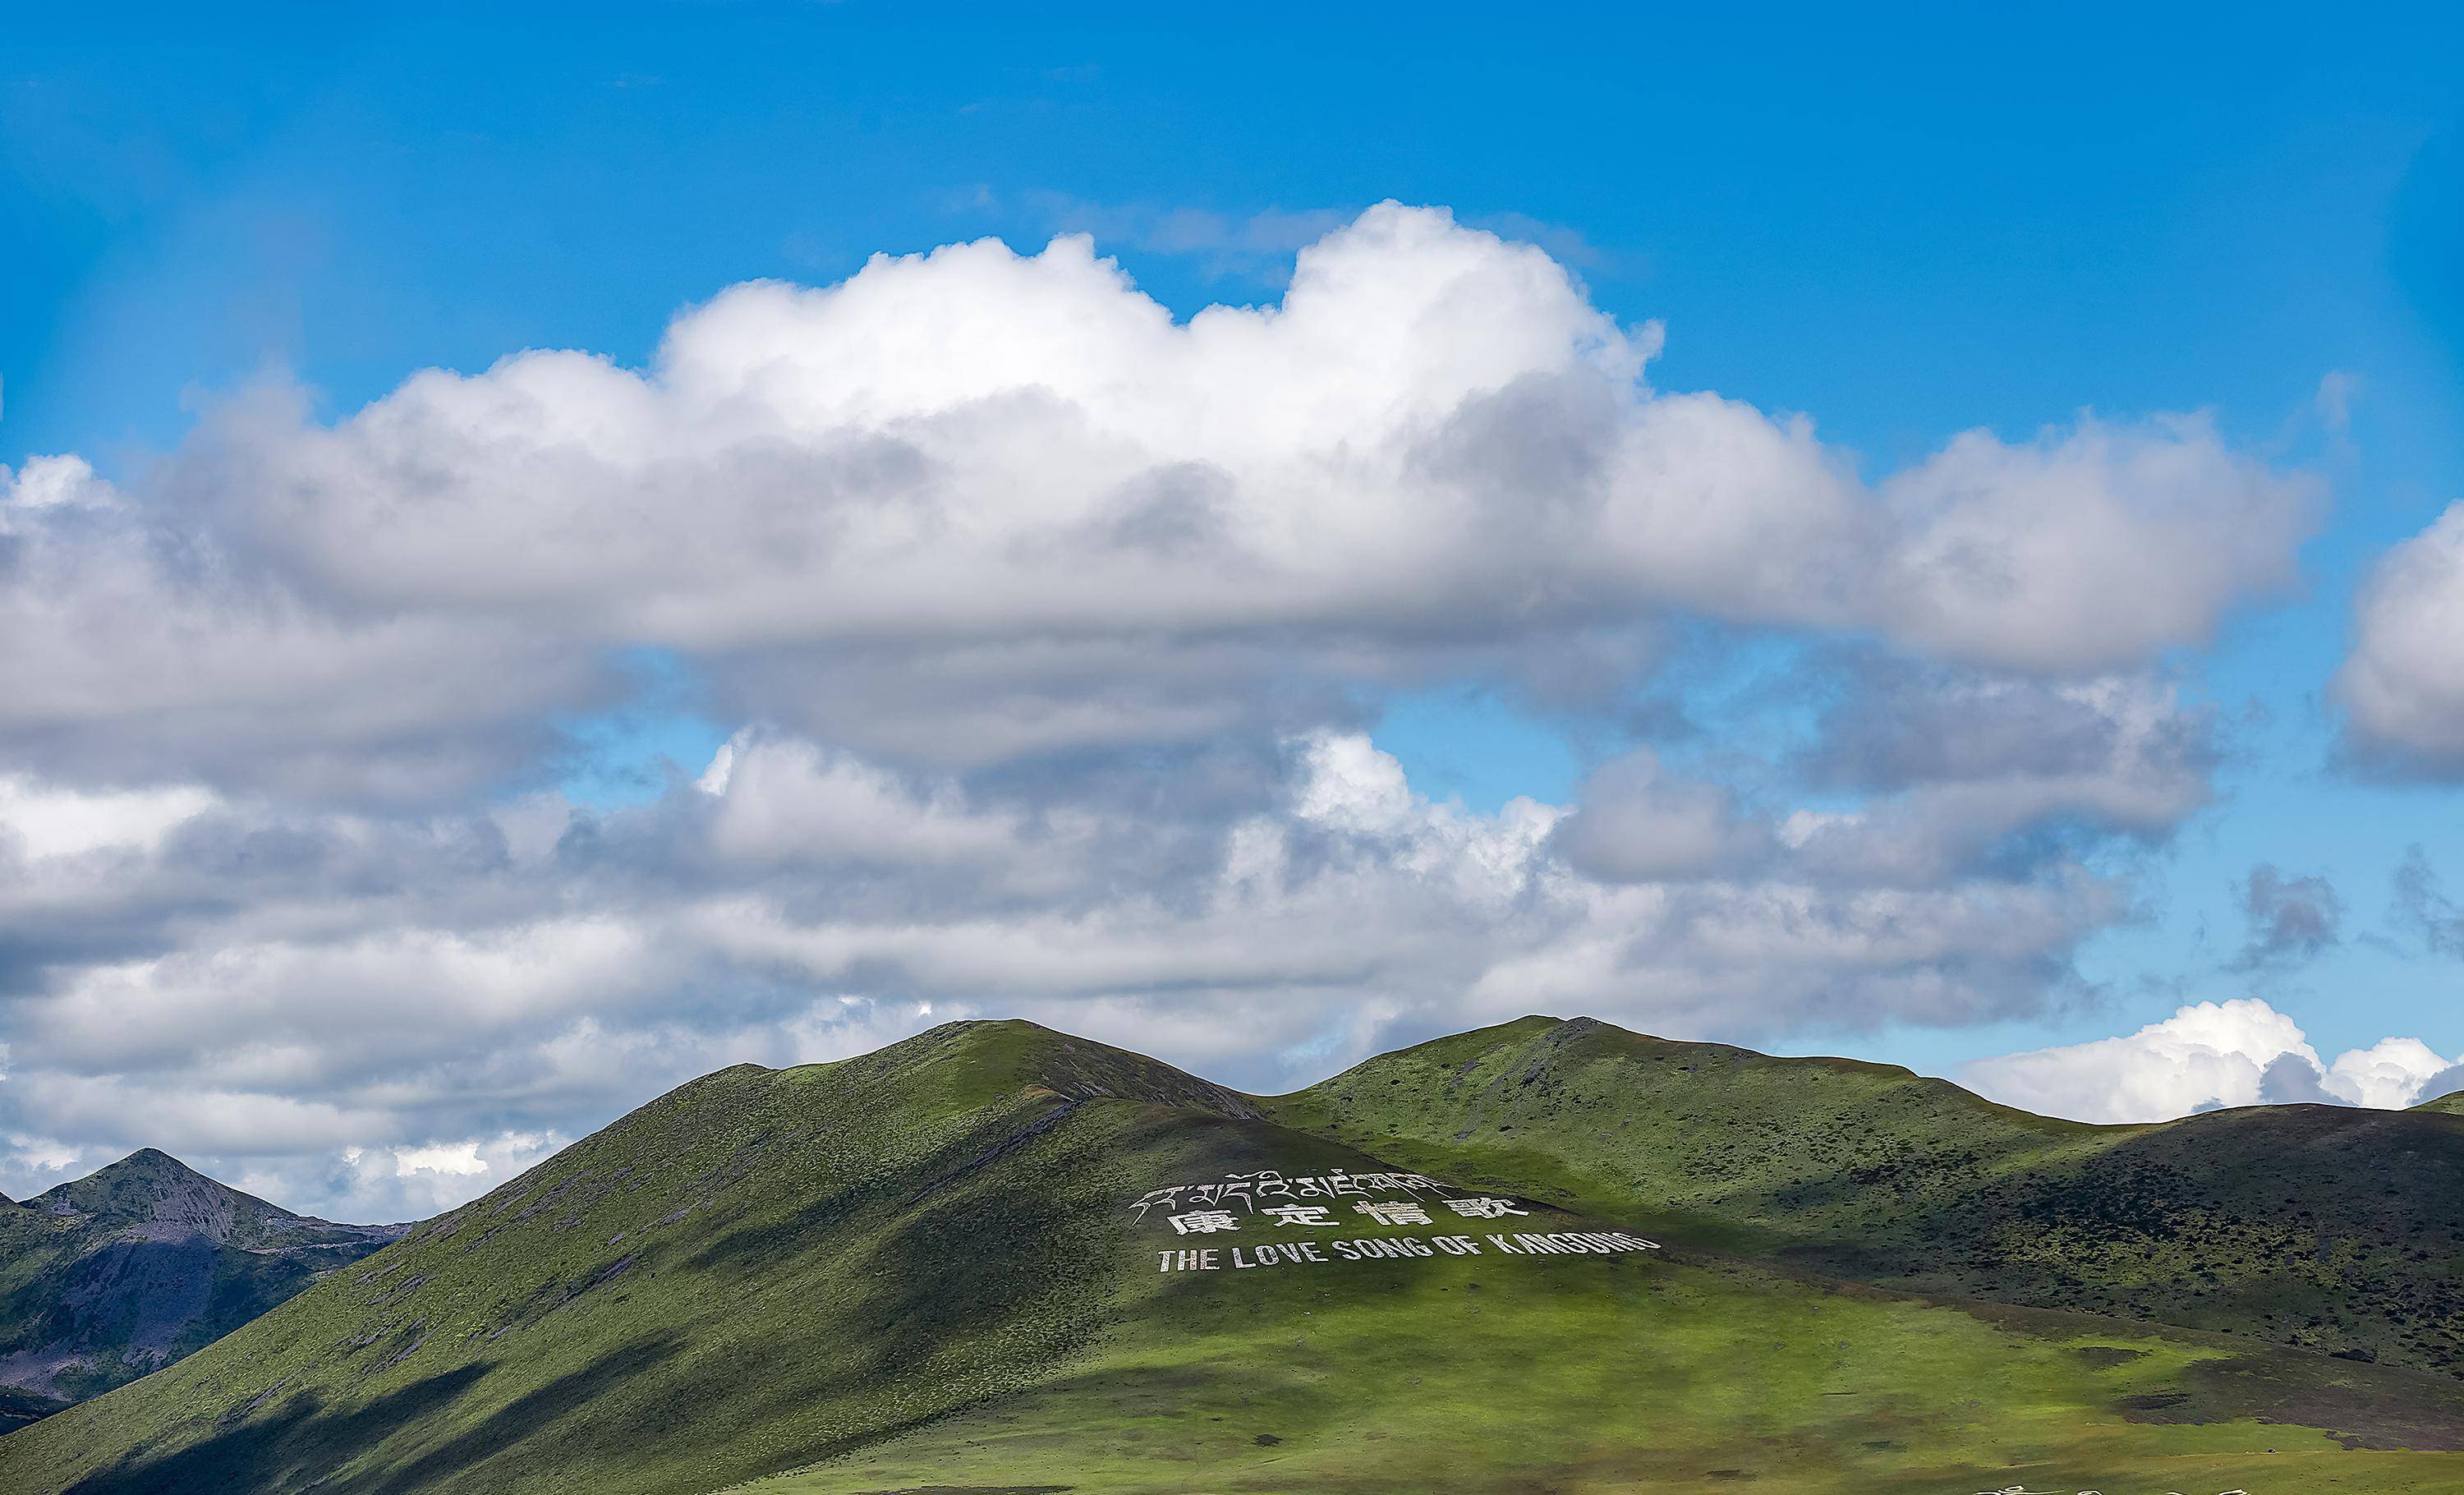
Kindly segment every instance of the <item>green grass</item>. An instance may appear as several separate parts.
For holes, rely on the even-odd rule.
[[[178,1364],[0,1440],[0,1488],[30,1495],[223,1490],[339,1494],[892,1490],[1066,1486],[1078,1490],[1987,1489],[2428,1490],[2464,1483],[2464,1391],[2442,1377],[2154,1328],[1992,1306],[1928,1303],[1694,1246],[1657,1254],[1341,1262],[1177,1275],[1156,1270],[1170,1229],[1125,1207],[1152,1187],[1269,1167],[1293,1175],[1382,1166],[1343,1141],[1263,1120],[1254,1102],[1152,1062],[1021,1024],[954,1024],[862,1059],[777,1072],[742,1066],[682,1088]],[[1579,1221],[1537,1204],[1517,1229],[1568,1229]]]
[[[1783,1277],[1723,1260],[1573,1259],[1426,1262],[1249,1282],[1221,1277],[1190,1280],[1079,1366],[1034,1391],[937,1421],[881,1447],[743,1488],[745,1495],[848,1495],[862,1491],[1050,1486],[1105,1495],[1232,1491],[1978,1490],[1991,1488],[2445,1490],[2464,1475],[2464,1455],[2349,1450],[2326,1432],[2254,1420],[2299,1406],[2399,1409],[2454,1431],[2453,1389],[2167,1336],[2045,1317],[2020,1324]],[[2203,1421],[2133,1421],[2134,1398],[2172,1418]]]
[[[2464,1372],[2464,1116],[2429,1109],[2391,1113],[2321,1107],[2249,1108],[2145,1127],[2093,1127],[2032,1116],[1892,1066],[1827,1059],[1779,1059],[1727,1046],[1662,1042],[1584,1020],[1526,1019],[1382,1056],[1299,1093],[1261,1103],[1277,1119],[1424,1169],[1643,1221],[1690,1242],[1786,1260],[1826,1273],[1902,1288],[2174,1323],[2452,1373]]]
[[[512,1489],[695,1489],[790,1465],[974,1401],[1031,1386],[1094,1342],[1140,1262],[1120,1241],[1125,1204],[1157,1173],[1255,1157],[1365,1159],[1250,1120],[1244,1100],[1154,1063],[1012,1023],[943,1029],[859,1060],[780,1072],[741,1066],[693,1083],[144,1381],[0,1440],[0,1488]]]

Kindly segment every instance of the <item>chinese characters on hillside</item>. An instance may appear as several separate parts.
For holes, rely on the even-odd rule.
[[[1158,1270],[1168,1273],[1434,1256],[1604,1254],[1657,1250],[1657,1243],[1621,1232],[1532,1230],[1512,1225],[1532,1212],[1508,1198],[1450,1193],[1444,1185],[1417,1173],[1371,1173],[1287,1176],[1272,1169],[1152,1190],[1128,1206],[1135,1221],[1167,1224],[1174,1237],[1208,1239],[1158,1253]],[[1357,1235],[1341,1232],[1438,1225],[1458,1232],[1417,1236]],[[1491,1222],[1496,1230],[1465,1229]]]

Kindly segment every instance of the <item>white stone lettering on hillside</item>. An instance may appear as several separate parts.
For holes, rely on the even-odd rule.
[[[1435,1179],[1414,1173],[1377,1173],[1292,1176],[1265,1170],[1151,1190],[1126,1206],[1136,1223],[1168,1226],[1173,1237],[1210,1239],[1157,1250],[1159,1273],[1200,1272],[1451,1256],[1613,1255],[1660,1249],[1659,1243],[1620,1231],[1537,1231],[1502,1228],[1507,1222],[1530,1217],[1532,1211],[1507,1198],[1452,1194]],[[1432,1224],[1441,1219],[1500,1222],[1493,1233],[1410,1236],[1338,1233]],[[1236,1242],[1213,1238],[1242,1236]]]
[[[1361,1196],[1372,1191],[1399,1192],[1415,1196],[1440,1194],[1443,1186],[1422,1175],[1404,1173],[1350,1174],[1339,1171],[1325,1176],[1286,1176],[1273,1170],[1229,1175],[1219,1180],[1154,1189],[1128,1207],[1141,1220],[1151,1209],[1232,1210],[1249,1213],[1274,1206]]]

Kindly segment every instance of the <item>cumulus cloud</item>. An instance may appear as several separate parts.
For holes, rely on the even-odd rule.
[[[1871,488],[1811,428],[1708,393],[1657,391],[1641,377],[1661,334],[1607,317],[1544,251],[1389,203],[1303,247],[1281,303],[1173,317],[1077,235],[1024,257],[991,240],[873,262],[837,286],[737,285],[676,319],[647,370],[575,352],[523,352],[472,377],[430,369],[337,425],[305,421],[298,399],[272,390],[218,411],[182,450],[117,493],[71,458],[31,462],[5,489],[0,660],[19,686],[0,702],[0,747],[57,778],[203,772],[209,781],[400,799],[447,796],[534,762],[557,715],[602,706],[622,687],[614,651],[658,646],[706,670],[725,710],[873,755],[975,766],[1020,754],[1306,729],[1358,685],[1470,675],[1522,684],[1556,644],[1697,613],[1758,627],[1858,630],[1939,658],[2046,675],[2109,673],[2206,636],[2230,606],[2285,586],[2319,506],[2315,483],[2235,455],[2201,418],[2078,422],[2017,444],[1974,431]]]
[[[2333,683],[2333,694],[2345,711],[2348,743],[2364,760],[2403,772],[2447,777],[2464,773],[2464,656],[2455,646],[2464,635],[2464,503],[2450,507],[2428,530],[2397,545],[2378,562],[2357,600],[2354,642]]]
[[[1900,635],[1948,658],[2072,672],[2138,660],[2162,641],[2203,641],[2222,610],[2242,595],[2289,585],[2295,573],[2284,544],[2303,533],[2315,515],[2316,492],[2231,456],[2204,418],[2171,417],[2123,429],[2085,418],[2067,432],[2046,432],[2029,445],[2008,445],[1982,431],[1959,436],[1940,453],[1884,484],[1903,532],[1896,568],[1909,586],[1898,594],[1893,621]],[[2226,517],[2238,512],[2257,521],[2245,531]]]
[[[2366,1049],[2350,1050],[2336,1057],[2324,1085],[2333,1094],[2354,1105],[2383,1109],[2401,1109],[2446,1092],[2430,1087],[2464,1060],[2445,1059],[2414,1038],[2387,1038]]]
[[[74,1143],[95,1161],[147,1143],[304,1190],[290,1202],[393,1217],[486,1180],[452,1167],[474,1136],[580,1134],[661,1088],[731,1061],[791,1063],[853,1053],[952,1015],[1027,1015],[1268,1087],[1303,1078],[1279,1054],[1354,1055],[1392,1039],[1547,1010],[1590,1012],[1660,1030],[1738,1037],[1903,1019],[1948,1023],[2030,1011],[2062,985],[2075,946],[2120,912],[2112,884],[2064,861],[1914,888],[1814,879],[1768,839],[1733,854],[1702,829],[1702,789],[1631,758],[1596,779],[1600,848],[1569,854],[1562,832],[1595,811],[1518,800],[1486,814],[1419,794],[1395,758],[1363,735],[1325,730],[1290,740],[1251,809],[1032,802],[985,785],[867,763],[772,730],[736,737],[710,770],[647,804],[605,813],[516,801],[450,825],[224,804],[113,865],[107,888],[61,877],[0,884],[0,942],[42,925],[54,941],[153,946],[120,959],[69,956],[23,972],[5,1017],[16,1058],[0,1105],[28,1135]]]
[[[2324,1063],[2296,1022],[2257,998],[2187,1004],[2170,1017],[2129,1035],[1978,1061],[1964,1067],[1963,1079],[1988,1097],[2042,1113],[2105,1123],[2160,1121],[2221,1107],[2303,1102],[2400,1109],[2443,1093],[2432,1082],[2460,1062],[2443,1059],[2414,1038],[2389,1038]]]
[[[874,261],[839,285],[740,284],[676,317],[646,368],[570,351],[524,351],[473,375],[431,369],[330,424],[297,390],[264,389],[213,410],[177,450],[107,481],[72,455],[0,473],[0,1035],[7,1186],[156,1144],[292,1205],[393,1219],[449,1204],[668,1086],[726,1063],[834,1059],[953,1016],[1026,1015],[1270,1087],[1379,1044],[1544,1009],[1713,1037],[2024,1016],[2074,987],[2077,947],[2132,908],[2130,874],[2099,851],[2160,842],[2209,802],[2216,723],[2181,700],[2158,660],[2290,582],[2318,485],[2232,451],[2203,417],[2080,418],[2015,442],[1974,431],[1870,482],[1806,420],[1648,380],[1661,330],[1608,317],[1548,252],[1392,203],[1344,222],[1256,227],[1300,241],[1281,301],[1175,318],[1080,236],[1022,255],[992,240]],[[1620,743],[1564,805],[1518,799],[1488,814],[1427,797],[1370,731],[1397,688],[1468,684],[1609,724],[1705,630],[1800,646],[1828,678],[1808,748],[1691,756]],[[695,711],[745,728],[638,805],[594,810],[557,791],[557,764],[632,694],[646,649],[692,684]],[[2390,1052],[2324,1084],[2380,1090],[2419,1055]]]

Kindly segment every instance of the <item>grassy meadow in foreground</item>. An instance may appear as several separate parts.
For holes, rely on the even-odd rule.
[[[745,1487],[761,1495],[1047,1486],[1102,1495],[1136,1492],[1784,1490],[1969,1492],[2013,1484],[2067,1490],[2433,1491],[2464,1480],[2464,1454],[2357,1451],[2317,1429],[2254,1419],[2315,1418],[2356,1438],[2396,1442],[2430,1422],[2453,1440],[2464,1400],[2444,1381],[2034,1313],[1985,1316],[1683,1256],[1639,1258],[1477,1259],[1296,1268],[1187,1279],[1083,1362],[1048,1383],[814,1469]]]

